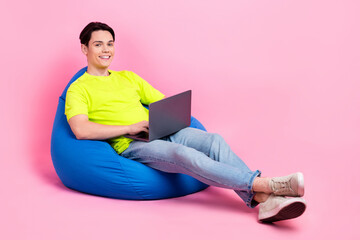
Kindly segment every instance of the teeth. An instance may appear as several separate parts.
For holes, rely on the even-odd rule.
[[[109,56],[100,56],[100,58],[105,59],[109,59],[111,57]]]

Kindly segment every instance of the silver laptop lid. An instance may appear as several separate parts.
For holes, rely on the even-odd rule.
[[[173,96],[172,96],[150,104],[149,107],[149,141],[167,136],[176,132],[186,127],[190,126],[191,122],[191,90],[189,90]]]

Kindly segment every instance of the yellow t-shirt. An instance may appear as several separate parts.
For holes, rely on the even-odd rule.
[[[88,115],[89,120],[96,123],[107,125],[130,125],[144,120],[149,121],[149,116],[148,111],[142,104],[148,105],[161,99],[165,96],[136,74],[130,71],[115,71],[109,70],[110,76],[95,76],[91,75],[86,72],[71,84],[67,92],[65,106],[65,112],[67,120],[76,115],[83,114]],[[121,136],[107,140],[115,150],[119,154],[125,150],[133,140]]]

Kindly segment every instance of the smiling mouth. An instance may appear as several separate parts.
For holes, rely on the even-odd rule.
[[[110,56],[101,56],[98,58],[105,59],[110,59]]]

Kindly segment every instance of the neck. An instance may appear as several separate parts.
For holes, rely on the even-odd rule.
[[[88,66],[87,71],[87,73],[91,74],[89,75],[100,76],[109,76],[109,73],[108,68],[101,69],[95,68],[91,66]]]

